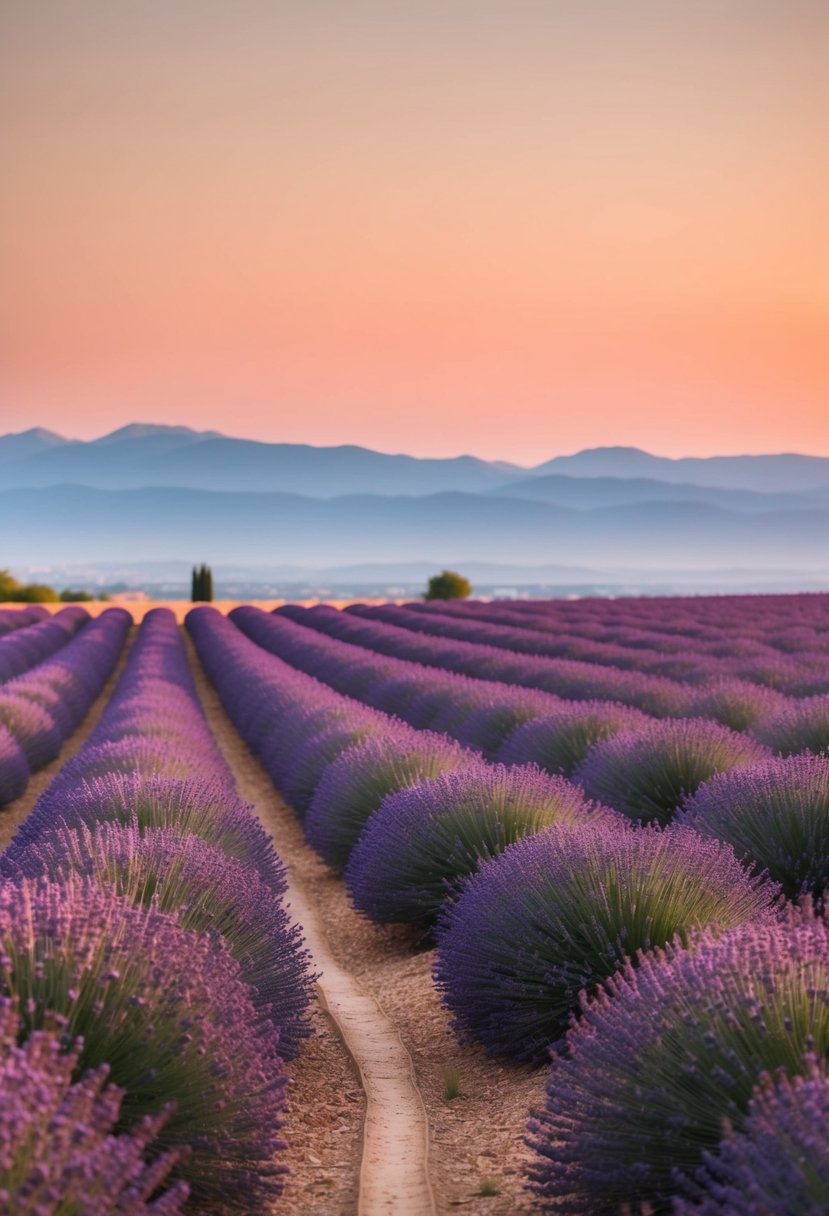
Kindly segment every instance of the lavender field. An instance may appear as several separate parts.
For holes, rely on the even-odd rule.
[[[138,628],[120,607],[92,618],[82,609],[0,611],[0,1044],[0,1212],[63,1216],[86,1214],[437,1212],[620,1214],[819,1216],[829,1202],[829,596],[818,595],[417,603],[377,606],[192,609],[182,629],[167,609],[150,610]],[[331,997],[334,971],[353,978],[404,1047],[423,1127],[384,1129],[421,1182],[395,1192],[394,1169],[374,1181],[373,1142],[371,1068],[342,1032],[349,1012]]]

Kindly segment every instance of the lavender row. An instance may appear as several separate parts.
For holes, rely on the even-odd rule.
[[[52,657],[0,687],[0,807],[24,793],[32,774],[57,756],[63,743],[82,722],[115,666],[122,651],[132,619],[125,610],[113,607],[88,623]]]
[[[685,716],[693,713],[694,690],[675,680],[571,660],[515,655],[493,646],[420,635],[398,626],[360,619],[354,615],[323,606],[306,609],[293,604],[276,610],[276,614],[346,642],[389,656],[425,664],[474,678],[492,680],[547,692],[561,698],[577,700],[603,699],[633,706],[655,716]]]
[[[257,642],[290,663],[379,708],[398,711],[412,726],[447,732],[464,745],[480,748],[489,758],[508,763],[537,763],[552,773],[583,775],[587,755],[622,731],[627,742],[641,734],[647,739],[639,784],[646,786],[660,779],[658,754],[650,766],[647,754],[653,740],[658,737],[674,766],[671,783],[663,787],[661,809],[651,808],[645,799],[636,810],[629,801],[618,808],[636,818],[668,817],[684,796],[713,773],[768,756],[766,747],[715,722],[666,719],[661,725],[635,709],[608,702],[568,702],[537,691],[526,690],[490,681],[476,681],[408,660],[395,660],[297,625],[287,614],[268,615],[248,606],[233,611],[230,618]]]
[[[71,638],[90,620],[89,614],[82,608],[73,606],[61,610],[53,616],[23,627],[0,639],[0,683],[7,681],[48,658],[68,643]]]
[[[712,645],[703,653],[682,638],[671,648],[655,633],[642,633],[635,648],[613,643],[583,639],[562,633],[544,634],[503,621],[481,620],[478,614],[470,615],[418,610],[413,607],[352,605],[344,611],[367,619],[376,620],[433,636],[487,645],[519,654],[569,659],[665,677],[696,685],[706,684],[714,680],[744,680],[750,684],[762,684],[797,695],[805,695],[829,689],[829,655],[811,652],[799,660],[737,635]]]
[[[399,655],[405,663],[434,667],[480,679],[490,685],[501,682],[541,693],[548,685],[562,694],[550,712],[554,714],[569,701],[593,701],[587,694],[594,690],[605,694],[604,701],[634,707],[632,702],[642,702],[655,717],[704,717],[739,731],[752,731],[759,740],[784,755],[809,750],[816,752],[829,747],[829,703],[824,695],[794,699],[743,680],[716,681],[701,690],[644,674],[614,672],[608,668],[597,678],[585,679],[584,670],[590,664],[578,665],[577,676],[563,680],[561,666],[551,679],[548,668],[557,661],[516,656],[508,658],[503,651],[474,644],[413,635],[406,630],[379,622],[355,619],[347,613],[324,607],[308,609],[288,605],[276,613],[350,646],[356,656],[356,647],[389,657]],[[525,721],[539,714],[526,711]],[[525,757],[544,763],[540,755]],[[237,610],[248,615],[249,608]]]
[[[0,638],[16,630],[38,622],[49,616],[48,610],[40,604],[32,604],[18,609],[4,608],[0,609]]]
[[[668,600],[655,597],[608,599],[497,601],[461,601],[406,604],[407,609],[483,620],[506,621],[546,633],[570,632],[580,637],[643,648],[652,646],[654,637],[661,639],[660,647],[669,647],[673,639],[680,646],[689,644],[700,649],[733,646],[738,639],[746,654],[755,646],[790,653],[829,649],[829,597],[825,594],[813,595],[684,597],[673,596]]]
[[[118,1115],[120,1135],[64,1150],[69,1163],[64,1184],[85,1173],[103,1190],[99,1211],[122,1210],[115,1201],[125,1177],[109,1163],[125,1162],[136,1176],[148,1178],[134,1211],[179,1212],[187,1196],[199,1212],[236,1213],[264,1210],[282,1193],[284,1169],[279,1131],[285,1099],[284,1057],[295,1052],[306,1031],[310,976],[300,934],[283,908],[284,871],[265,832],[238,794],[197,699],[182,642],[172,614],[160,609],[146,616],[114,695],[86,746],[63,769],[21,828],[0,862],[0,936],[4,985],[17,993],[26,1036],[57,1018],[63,1040],[76,1043],[73,1075],[57,1084],[54,1101],[65,1105],[79,1086]],[[38,976],[30,961],[48,934],[51,951]],[[40,1161],[31,1160],[31,1178],[42,1176]]]

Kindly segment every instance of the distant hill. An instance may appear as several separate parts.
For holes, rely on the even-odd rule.
[[[72,484],[108,489],[161,486],[208,490],[282,492],[324,499],[346,494],[423,495],[452,491],[511,496],[520,483],[523,496],[574,506],[611,505],[616,502],[652,501],[658,497],[653,482],[682,486],[683,500],[707,501],[739,510],[774,509],[806,503],[801,496],[815,490],[829,496],[829,458],[791,455],[667,459],[631,447],[598,448],[546,461],[532,469],[465,456],[442,459],[428,459],[376,452],[360,446],[315,447],[310,445],[265,443],[182,427],[140,423],[127,426],[92,441],[69,440],[41,429],[0,437],[0,488],[49,486]],[[754,501],[701,494],[700,488],[798,496],[798,501]],[[626,487],[565,485],[564,481],[540,483],[540,478],[637,482]]]
[[[802,587],[829,576],[829,459],[792,455],[670,460],[629,448],[597,449],[554,459],[531,469],[466,456],[440,460],[381,453],[360,447],[260,443],[187,428],[134,423],[90,442],[71,440],[39,428],[0,438],[0,565],[36,575],[38,567],[102,569],[111,563],[208,563],[298,574],[311,571],[353,582],[358,572],[413,585],[428,568],[446,566],[504,571],[549,571],[564,584],[592,585],[608,571],[623,588],[625,570],[656,579],[669,570],[674,580],[719,571],[729,580],[751,570],[754,583],[791,576]]]
[[[477,458],[419,459],[404,455],[390,455],[355,446],[322,447],[294,444],[272,444],[226,437],[213,432],[196,432],[187,428],[134,424],[90,442],[24,443],[18,457],[0,461],[0,488],[53,486],[61,484],[75,484],[104,489],[162,486],[209,490],[287,492],[322,498],[361,492],[419,495],[449,490],[479,493],[522,475],[523,469],[506,464],[490,464]],[[22,440],[21,435],[0,439],[0,447],[10,440]]]
[[[583,451],[573,455],[556,457],[533,469],[534,475],[561,474],[576,477],[648,478],[669,482],[684,482],[703,486],[750,490],[761,492],[796,492],[829,486],[829,458],[791,454],[672,459],[654,456],[637,448],[623,447],[602,447]]]
[[[525,477],[489,492],[494,495],[542,501],[557,505],[580,509],[661,502],[701,502],[731,510],[751,512],[807,508],[816,505],[813,499],[814,492],[799,494],[782,492],[778,493],[701,486],[682,482],[672,483],[651,478],[631,477],[566,476],[559,474]]]
[[[709,569],[719,566],[829,570],[829,509],[739,513],[701,503],[638,504],[578,510],[514,498],[453,493],[419,496],[350,495],[324,500],[287,494],[236,493],[168,488],[112,491],[68,486],[0,492],[0,516],[4,523],[3,564],[105,561],[183,559],[324,567],[344,564],[435,561],[457,564],[473,561],[613,567]]]
[[[54,447],[64,445],[69,442],[61,436],[43,428],[33,428],[27,431],[0,436],[0,465],[9,463],[22,462]]]

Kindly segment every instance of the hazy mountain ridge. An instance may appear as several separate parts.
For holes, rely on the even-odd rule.
[[[513,495],[519,487],[534,498],[548,496],[540,482],[551,476],[558,477],[559,502],[571,506],[602,505],[598,486],[590,502],[585,480],[641,481],[642,501],[654,498],[653,482],[682,486],[684,494],[699,501],[701,488],[760,494],[797,495],[798,503],[779,501],[768,506],[808,505],[804,495],[820,489],[829,495],[829,458],[784,454],[779,455],[668,459],[633,448],[598,448],[556,457],[530,469],[469,456],[435,459],[383,453],[355,445],[331,447],[265,443],[181,427],[134,423],[92,441],[69,440],[41,429],[0,437],[0,488],[50,486],[67,483],[114,489],[162,486],[213,490],[287,492],[323,499],[358,492],[422,495],[444,491]],[[616,487],[616,498],[605,486],[605,503],[635,500],[635,489]],[[764,504],[724,500],[720,495],[718,504],[753,510]],[[567,500],[562,478],[570,478],[572,494]]]
[[[781,456],[672,461],[632,449],[602,449],[556,458],[531,470],[470,457],[427,460],[351,446],[316,448],[309,445],[259,443],[186,428],[135,424],[85,443],[39,429],[0,438],[0,564],[22,571],[73,566],[95,572],[112,563],[211,562],[303,579],[305,571],[352,583],[361,570],[367,579],[411,583],[427,568],[452,566],[516,573],[515,580],[543,570],[563,584],[593,584],[605,576],[624,586],[628,570],[641,580],[673,573],[752,571],[754,586],[765,572],[785,581],[787,570],[801,587],[829,576],[829,458]],[[726,474],[735,478],[733,486],[702,485],[700,480]],[[699,481],[681,480],[691,465]]]
[[[0,517],[5,522],[4,563],[23,564],[117,559],[127,554],[135,560],[180,558],[190,552],[199,560],[287,564],[315,567],[371,562],[418,562],[442,553],[444,562],[474,561],[619,567],[709,569],[719,565],[829,570],[829,509],[737,513],[704,503],[633,504],[580,511],[539,502],[451,492],[414,498],[409,496],[348,495],[326,500],[286,494],[237,493],[164,488],[113,491],[69,486],[0,492]]]

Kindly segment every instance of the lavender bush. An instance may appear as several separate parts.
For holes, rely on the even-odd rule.
[[[250,809],[231,789],[226,781],[190,779],[182,780],[133,774],[114,774],[66,786],[60,778],[42,795],[32,812],[20,827],[6,853],[0,857],[0,873],[13,873],[21,851],[57,827],[77,828],[85,824],[89,829],[106,820],[130,826],[134,825],[142,832],[156,828],[169,828],[181,834],[192,833],[253,868],[277,896],[283,894],[286,887],[284,868],[275,853],[270,838]]]
[[[609,702],[589,701],[572,703],[564,702],[554,712],[527,722],[507,737],[496,756],[504,764],[535,763],[550,772],[568,776],[576,765],[581,762],[593,744],[621,732],[638,729],[648,724],[648,716],[632,707]]]
[[[5,726],[0,725],[0,807],[18,798],[25,790],[30,776],[30,767],[23,751],[16,739]]]
[[[283,1146],[277,1133],[286,1082],[276,1050],[274,1028],[255,1012],[235,961],[217,937],[185,931],[168,915],[134,904],[92,880],[71,878],[61,885],[28,880],[0,885],[0,991],[19,1000],[25,1036],[40,1029],[52,1013],[63,1017],[69,1040],[83,1039],[77,1066],[84,1069],[109,1065],[113,1082],[125,1090],[121,1114],[124,1124],[159,1113],[171,1101],[176,1106],[156,1136],[161,1149],[189,1147],[193,1152],[181,1172],[190,1185],[194,1204],[222,1214],[259,1212],[281,1192],[284,1168],[274,1159]]]
[[[761,719],[783,708],[787,703],[785,697],[771,689],[746,681],[723,678],[700,691],[691,704],[690,713],[694,716],[712,719],[737,731],[748,730]]]
[[[754,728],[754,736],[784,757],[808,751],[814,753],[829,752],[829,698],[825,694],[787,702],[778,712],[771,713],[758,722]]]
[[[376,811],[387,794],[446,772],[462,769],[475,762],[475,757],[443,736],[403,729],[391,729],[387,734],[370,739],[347,750],[325,770],[312,801],[305,823],[306,838],[330,866],[344,867],[353,847],[371,815]]]
[[[539,1062],[564,1031],[582,989],[592,989],[638,951],[648,951],[698,927],[713,924],[725,929],[768,914],[777,890],[772,885],[750,877],[737,862],[730,848],[682,827],[633,829],[602,824],[571,828],[557,826],[513,844],[469,879],[456,902],[446,904],[439,924],[434,979],[452,1016],[454,1028],[462,1040],[480,1042],[490,1053]]]
[[[512,767],[480,764],[457,772],[447,773],[388,795],[369,820],[350,856],[345,876],[355,907],[377,922],[404,922],[427,925],[434,923],[442,904],[480,864],[502,852],[508,845],[556,822],[574,826],[586,822],[625,823],[616,813],[587,802],[582,792],[561,777],[548,776],[534,767]]]
[[[20,875],[58,880],[72,871],[109,885],[128,900],[174,916],[185,930],[219,932],[239,966],[242,980],[250,986],[253,1005],[279,1028],[279,1051],[284,1059],[293,1058],[310,1029],[307,1018],[311,984],[308,953],[303,949],[300,929],[292,924],[279,898],[249,865],[231,857],[196,836],[169,829],[152,829],[141,833],[136,822],[128,826],[103,821],[92,830],[88,827],[54,829],[15,857]]]
[[[188,1155],[185,1149],[172,1149],[147,1159],[153,1152],[155,1140],[172,1111],[168,1107],[133,1124],[129,1130],[117,1134],[124,1091],[107,1083],[110,1071],[106,1064],[79,1074],[80,1043],[67,1048],[62,1019],[44,1016],[44,1029],[33,1032],[18,1045],[24,1029],[13,1001],[0,999],[0,1157],[0,1209],[16,1216],[68,1216],[77,1212],[89,1216],[178,1216],[190,1191],[184,1180],[169,1182],[170,1171]]]
[[[8,686],[0,692],[0,723],[15,739],[24,753],[31,770],[37,770],[56,757],[60,749],[62,738],[54,719],[48,711],[29,699],[7,691]]]
[[[707,1153],[717,1150],[726,1118],[739,1133],[746,1123],[754,1086],[762,1072],[783,1069],[795,1076],[804,1068],[803,1053],[810,1049],[823,1057],[829,1050],[829,1003],[823,998],[829,986],[829,928],[807,911],[782,923],[747,923],[719,937],[706,930],[696,938],[690,951],[674,945],[641,959],[614,978],[596,1000],[586,1003],[568,1035],[566,1049],[554,1058],[548,1082],[545,1109],[530,1124],[532,1146],[539,1155],[530,1172],[533,1187],[543,1209],[598,1216],[648,1204],[654,1213],[670,1213],[680,1176],[693,1177]]]
[[[316,733],[311,733],[303,744],[298,747],[280,788],[285,799],[301,819],[305,817],[324,773],[328,767],[349,749],[362,743],[371,737],[378,737],[377,727],[366,723],[349,727],[345,722]]]
[[[748,1113],[740,1133],[727,1124],[725,1137],[717,1152],[706,1152],[693,1190],[694,1201],[679,1200],[674,1209],[677,1216],[824,1216],[829,1210],[829,1076],[824,1062],[809,1054],[804,1062],[803,1075],[789,1079],[784,1073],[776,1081],[766,1072],[748,1105]]]
[[[716,774],[767,759],[769,754],[762,745],[719,724],[701,719],[683,719],[674,721],[655,722],[634,732],[623,732],[594,745],[572,773],[573,781],[583,785],[589,796],[614,807],[632,819],[666,824],[685,798],[693,794],[700,784]]]
[[[821,900],[829,887],[829,756],[802,755],[785,758],[774,758],[749,768],[721,774],[704,783],[677,817],[702,834],[727,841],[744,861],[768,872],[788,897],[794,899],[807,892]]]

